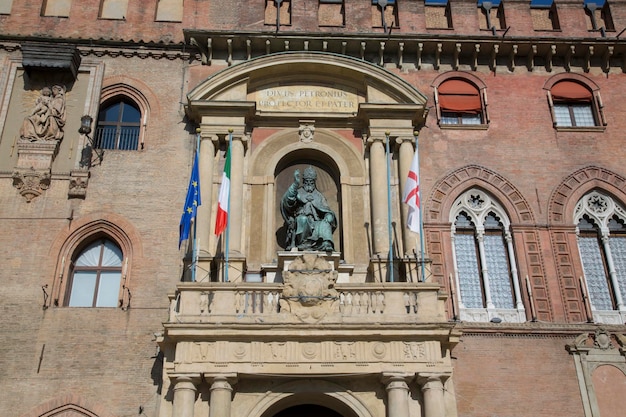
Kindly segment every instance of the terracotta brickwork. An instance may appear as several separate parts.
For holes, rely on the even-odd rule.
[[[535,336],[473,333],[464,335],[460,343],[453,352],[456,360],[455,375],[457,386],[457,398],[461,415],[467,416],[500,415],[521,416],[530,414],[538,416],[584,416],[580,394],[576,394],[577,388],[576,372],[570,356],[562,347],[570,339],[560,336],[541,335]],[[558,389],[554,386],[558,380]]]
[[[272,18],[259,19],[258,16],[265,16],[265,1],[247,0],[225,3],[196,0],[185,1],[182,22],[171,22],[155,21],[157,14],[157,0],[148,0],[140,5],[129,1],[124,19],[98,19],[101,0],[72,1],[68,18],[40,16],[42,0],[14,0],[10,14],[2,17],[3,32],[8,35],[24,35],[36,33],[42,36],[58,36],[72,38],[85,38],[175,43],[182,42],[182,29],[193,29],[226,30],[233,28],[252,30],[262,30],[265,24],[275,24],[275,6]],[[558,37],[579,36],[590,36],[599,37],[600,33],[589,33],[589,19],[580,4],[563,4],[557,7],[562,31],[554,34]],[[426,23],[424,2],[410,1],[397,6],[398,23],[394,25],[394,33],[418,33],[441,27],[438,23],[432,27]],[[372,30],[373,14],[378,11],[370,3],[357,0],[345,0],[345,29],[349,32],[368,32]],[[462,1],[451,3],[452,25],[455,34],[477,34],[480,30],[479,13],[475,2]],[[534,28],[532,14],[526,3],[511,3],[506,5],[505,14],[510,36],[531,34]],[[295,2],[291,6],[291,25],[301,31],[333,31],[333,28],[319,29],[317,3]],[[616,6],[612,13],[616,28],[622,27],[623,14]],[[287,23],[289,19],[285,16],[280,20]],[[378,15],[376,22],[381,21]]]

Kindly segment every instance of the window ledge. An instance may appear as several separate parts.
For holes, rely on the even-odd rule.
[[[559,132],[603,132],[606,130],[606,126],[595,126],[577,127],[573,127],[555,126],[555,129]]]
[[[443,130],[453,129],[458,130],[487,130],[489,125],[487,124],[474,125],[452,124],[443,124],[439,123],[440,128]]]
[[[607,324],[613,324],[620,325],[626,323],[626,311],[620,311],[616,310],[612,311],[600,310],[594,310],[592,311],[595,324],[596,323]]]
[[[493,321],[495,323],[501,322],[508,323],[523,323],[527,321],[526,314],[524,309],[503,309],[469,308],[460,308],[460,317],[461,321],[474,322],[488,322]],[[493,320],[495,319],[499,319],[500,321]]]

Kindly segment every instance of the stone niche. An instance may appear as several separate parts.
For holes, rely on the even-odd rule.
[[[84,113],[85,106],[93,103],[88,94],[90,85],[94,85],[94,76],[97,72],[97,68],[89,66],[77,73],[80,60],[76,60],[73,51],[67,50],[64,57],[56,57],[63,62],[54,61],[46,51],[35,48],[27,48],[22,61],[11,61],[7,70],[11,81],[4,95],[4,106],[2,110],[6,115],[5,119],[0,121],[2,136],[0,140],[0,170],[12,172],[13,185],[28,203],[52,186],[51,177],[66,182],[69,178],[67,173],[78,170],[89,171],[79,163],[86,140],[85,135],[79,135],[80,118]],[[76,175],[71,175],[74,182],[70,185],[69,198],[84,198],[86,181],[89,173],[81,172]]]

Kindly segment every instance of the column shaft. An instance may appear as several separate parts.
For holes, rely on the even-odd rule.
[[[230,417],[231,403],[232,387],[225,377],[215,377],[210,389],[210,404],[209,417]]]
[[[386,257],[389,251],[388,234],[387,191],[387,182],[385,152],[383,139],[374,139],[370,146],[370,189],[372,218],[373,252]]]
[[[424,402],[424,417],[445,417],[445,407],[443,385],[441,378],[438,376],[426,377],[422,387]]]
[[[404,194],[405,190],[404,188],[412,162],[414,151],[412,144],[412,141],[399,139],[400,144],[399,151],[399,179],[401,187],[401,199]],[[413,250],[418,252],[417,241],[418,241],[408,228],[406,224],[408,215],[408,206],[401,201],[401,213],[402,219],[401,223],[403,226],[402,231],[404,254],[412,254]]]
[[[385,388],[387,391],[387,417],[409,417],[409,387],[406,382],[408,376],[399,374],[388,374],[383,376],[383,381],[386,385]]]
[[[242,254],[242,215],[243,197],[244,157],[245,149],[241,137],[236,138],[234,136],[232,142],[231,167],[231,175],[230,179],[231,183],[230,195],[229,218],[229,228],[230,234],[229,251],[238,254]]]
[[[210,137],[201,138],[199,154],[199,165],[200,189],[202,204],[198,207],[196,220],[197,224],[196,230],[200,256],[206,256],[210,255],[210,244],[211,232],[214,225],[211,224],[212,194],[214,161],[215,147]]]
[[[178,378],[175,383],[174,391],[173,408],[172,417],[194,417],[194,409],[196,394],[196,387],[190,378]]]

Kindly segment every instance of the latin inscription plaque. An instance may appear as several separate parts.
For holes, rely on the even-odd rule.
[[[313,113],[317,112],[348,113],[356,113],[358,109],[358,95],[354,92],[330,87],[316,86],[276,86],[269,88],[260,90],[256,92],[257,110],[264,112],[300,112]]]

